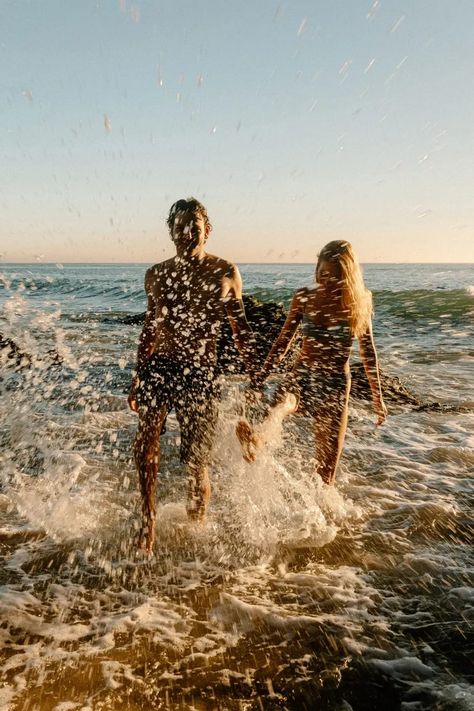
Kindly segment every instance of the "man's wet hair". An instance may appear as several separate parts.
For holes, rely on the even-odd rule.
[[[167,224],[171,234],[177,213],[182,212],[189,212],[194,213],[198,212],[202,217],[206,226],[211,230],[212,226],[209,220],[206,208],[200,201],[193,197],[190,197],[185,199],[181,199],[177,201],[171,206],[167,220]]]

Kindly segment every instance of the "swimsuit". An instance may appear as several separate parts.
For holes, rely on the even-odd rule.
[[[349,323],[344,321],[334,326],[324,326],[315,324],[306,312],[303,313],[302,328],[303,337],[314,339],[326,344],[332,341],[341,347],[350,347],[353,339]]]
[[[294,394],[299,399],[298,412],[304,415],[316,417],[323,407],[338,409],[345,404],[351,384],[350,374],[343,372],[336,372],[316,366],[309,367],[300,363],[285,377],[284,381],[276,393],[276,399],[281,392]]]
[[[154,353],[137,372],[139,383],[137,391],[137,403],[140,409],[157,411],[164,407],[168,411],[174,407],[180,428],[181,439],[180,456],[182,462],[197,465],[204,465],[208,463],[218,416],[220,388],[217,382],[217,369],[213,364],[199,365]]]
[[[290,392],[296,395],[299,399],[298,411],[303,414],[315,417],[322,407],[329,407],[338,410],[346,403],[351,383],[350,373],[342,372],[327,366],[323,367],[317,362],[309,366],[301,362],[294,367],[293,371],[286,376],[284,381],[276,393],[276,400],[282,392]],[[348,321],[343,321],[333,326],[325,326],[316,324],[307,313],[303,311],[302,328],[303,337],[317,340],[322,346],[337,350],[345,350],[351,347],[353,338]]]

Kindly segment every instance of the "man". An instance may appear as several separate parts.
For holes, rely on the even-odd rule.
[[[236,266],[205,251],[205,244],[212,228],[205,207],[194,198],[174,202],[170,210],[167,223],[177,255],[152,267],[146,272],[145,286],[148,302],[144,325],[139,341],[136,373],[133,379],[128,399],[130,408],[139,413],[139,424],[134,449],[135,460],[139,475],[142,500],[142,525],[138,545],[150,554],[153,546],[156,517],[155,495],[160,456],[159,436],[169,410],[174,406],[181,431],[181,460],[186,467],[188,479],[187,513],[190,518],[199,521],[204,519],[210,496],[208,462],[218,415],[219,388],[217,382],[216,341],[224,317],[229,319],[236,344],[248,372],[252,372],[254,338],[245,316],[242,300],[242,281]]]

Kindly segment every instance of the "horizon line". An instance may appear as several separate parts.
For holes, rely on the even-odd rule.
[[[0,268],[2,265],[55,266],[73,265],[80,266],[94,266],[147,265],[156,264],[160,262],[140,261],[116,261],[110,262],[92,261],[88,262],[76,261],[50,261],[46,262],[40,261],[2,261],[0,258]],[[461,262],[457,261],[399,261],[395,262],[391,261],[370,261],[362,262],[361,260],[360,265],[386,265],[390,266],[405,265],[449,265],[470,265],[474,266],[474,262],[470,261]],[[277,261],[246,261],[234,260],[236,264],[245,265],[273,265],[298,266],[315,265],[316,261],[293,262]]]

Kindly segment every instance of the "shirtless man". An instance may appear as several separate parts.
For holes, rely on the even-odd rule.
[[[218,415],[219,387],[217,381],[216,342],[223,319],[229,318],[235,342],[248,372],[252,373],[254,338],[245,315],[242,299],[242,282],[237,266],[204,251],[211,228],[205,207],[194,198],[178,201],[171,206],[167,222],[171,237],[176,249],[176,256],[152,267],[146,272],[145,286],[148,302],[144,325],[139,341],[136,372],[133,379],[128,398],[130,408],[140,416],[134,448],[134,454],[140,482],[142,502],[142,526],[138,541],[139,547],[151,553],[153,545],[156,516],[155,496],[160,456],[159,436],[168,412],[174,406],[181,431],[181,461],[186,466],[188,481],[187,513],[190,518],[199,521],[204,519],[210,496],[208,462]]]

